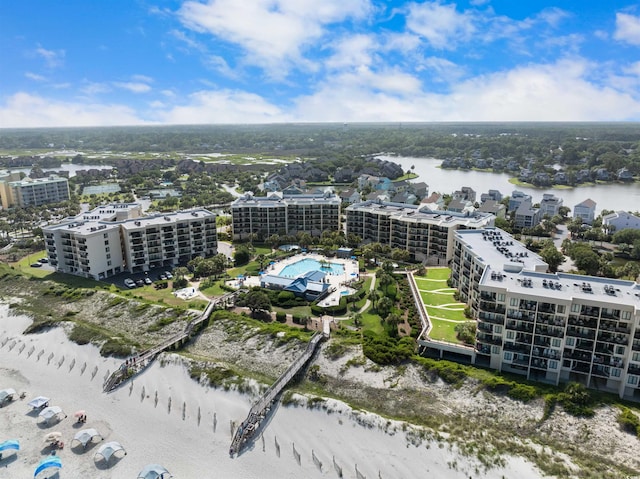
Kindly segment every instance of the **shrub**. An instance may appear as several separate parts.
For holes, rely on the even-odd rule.
[[[618,422],[623,430],[630,433],[634,434],[636,436],[640,434],[640,420],[636,414],[627,408],[623,408],[617,418]]]
[[[281,323],[287,322],[286,321],[286,313],[282,312],[276,312],[276,320]]]
[[[594,409],[595,402],[589,391],[582,384],[576,383],[569,383],[566,387],[564,392],[558,394],[558,401],[562,406],[566,412],[574,416],[591,417],[595,414]]]
[[[536,388],[533,386],[524,384],[514,383],[507,393],[507,395],[513,399],[522,401],[523,402],[527,402],[534,399],[538,396]]]

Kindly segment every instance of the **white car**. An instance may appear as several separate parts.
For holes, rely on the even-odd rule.
[[[136,283],[131,279],[130,278],[126,278],[124,281],[125,286],[132,289],[136,287]]]
[[[168,271],[164,271],[166,272],[164,274],[167,279],[172,279],[173,277],[172,273]]]

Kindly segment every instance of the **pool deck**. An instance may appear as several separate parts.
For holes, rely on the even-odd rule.
[[[359,274],[358,261],[352,259],[332,258],[328,258],[322,255],[314,253],[303,253],[278,261],[266,267],[264,272],[269,274],[278,275],[287,266],[305,259],[313,259],[319,261],[327,261],[331,263],[340,264],[344,267],[344,274],[326,274],[325,279],[330,285],[330,294],[319,303],[320,306],[324,307],[337,305],[340,301],[341,293],[346,287],[359,279]],[[248,287],[260,286],[260,276],[251,276],[244,279],[244,285]]]

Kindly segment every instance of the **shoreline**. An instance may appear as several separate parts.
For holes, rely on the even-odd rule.
[[[337,477],[333,461],[344,470],[344,477],[355,477],[355,466],[365,477],[418,477],[426,473],[449,478],[484,477],[488,478],[517,477],[525,479],[542,477],[533,465],[518,457],[508,457],[504,468],[485,470],[479,462],[460,453],[456,447],[430,437],[426,430],[363,411],[355,411],[341,401],[325,400],[321,407],[287,406],[278,405],[262,436],[238,458],[229,459],[228,450],[231,439],[231,421],[238,423],[246,416],[253,398],[236,392],[203,387],[189,377],[182,358],[173,354],[165,354],[132,382],[109,394],[102,393],[102,382],[107,373],[119,364],[115,359],[99,357],[97,346],[79,346],[69,341],[63,328],[59,327],[43,333],[25,336],[20,333],[31,322],[27,317],[11,315],[5,305],[1,305],[0,315],[0,389],[11,387],[28,395],[0,409],[0,440],[19,439],[21,448],[16,459],[8,463],[0,462],[0,478],[28,477],[43,456],[43,437],[47,432],[60,431],[69,446],[74,433],[73,412],[79,409],[87,410],[88,420],[84,427],[95,427],[106,441],[119,440],[128,454],[108,467],[97,467],[94,457],[100,443],[78,452],[68,446],[59,453],[63,466],[58,477],[132,478],[148,463],[160,463],[176,477],[235,477],[252,478]],[[51,428],[40,428],[28,413],[27,401],[38,395],[46,395],[69,416]],[[296,401],[305,402],[304,397],[296,395]]]

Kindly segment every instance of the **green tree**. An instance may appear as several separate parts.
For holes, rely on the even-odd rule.
[[[255,318],[255,314],[259,311],[271,311],[271,303],[268,295],[264,292],[258,289],[253,289],[247,293],[244,299],[245,306],[249,308],[251,312],[251,316]]]
[[[544,248],[539,253],[542,258],[549,266],[549,271],[553,273],[557,272],[558,268],[565,260],[564,255],[553,245],[549,245]]]
[[[378,302],[377,309],[378,313],[381,317],[385,317],[392,311],[394,304],[393,300],[384,295]]]
[[[241,266],[247,264],[250,260],[251,256],[249,250],[245,246],[241,247],[238,247],[234,253],[234,261],[236,266]]]

